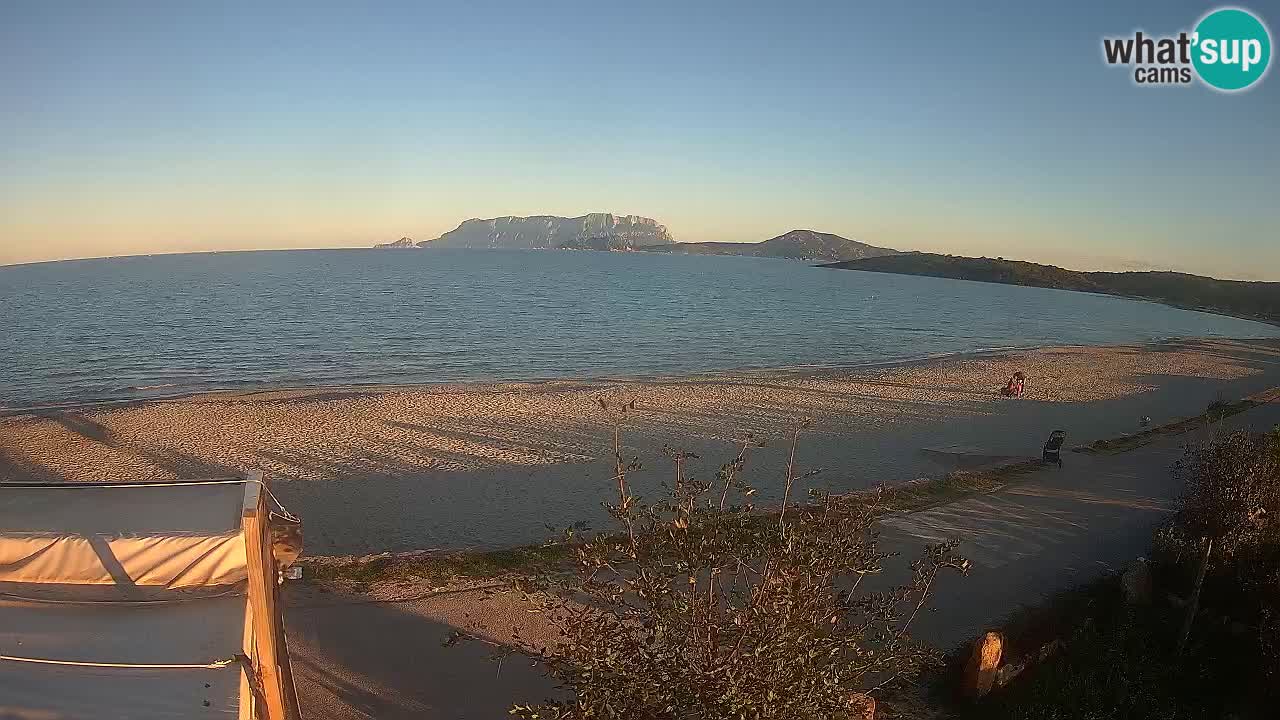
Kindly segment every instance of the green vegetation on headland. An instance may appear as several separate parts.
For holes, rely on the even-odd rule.
[[[1271,322],[1280,322],[1280,282],[1255,282],[1224,280],[1175,272],[1081,272],[1048,265],[997,258],[976,258],[916,252],[851,260],[822,265],[829,268],[948,278],[1107,294],[1153,301],[1188,309],[1200,310]]]

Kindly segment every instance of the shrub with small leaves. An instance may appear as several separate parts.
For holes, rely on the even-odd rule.
[[[1221,629],[1205,627],[1203,615],[1221,618],[1236,627],[1234,650],[1214,664],[1221,667],[1242,665],[1244,673],[1262,672],[1269,687],[1276,687],[1280,676],[1280,565],[1280,432],[1264,433],[1234,432],[1207,444],[1188,447],[1183,458],[1174,467],[1175,476],[1185,484],[1174,516],[1156,533],[1156,559],[1170,574],[1193,587],[1182,643],[1186,644],[1198,625],[1204,628],[1200,643],[1213,642]]]
[[[808,476],[795,470],[795,452],[801,429],[792,433],[782,507],[761,512],[749,502],[754,490],[742,479],[751,440],[708,481],[688,473],[689,452],[668,450],[674,477],[665,497],[649,502],[630,494],[626,476],[639,462],[622,456],[619,428],[635,405],[600,404],[615,415],[614,452],[618,500],[607,508],[619,531],[592,535],[569,534],[575,560],[573,572],[521,579],[514,583],[553,620],[562,637],[535,653],[565,692],[559,701],[512,707],[511,714],[524,719],[771,719],[860,717],[865,699],[907,681],[940,659],[937,652],[913,640],[907,631],[928,598],[939,572],[967,569],[951,542],[929,546],[911,566],[911,580],[904,585],[870,592],[866,579],[881,572],[889,556],[877,548],[875,500],[815,494],[804,504],[794,502],[793,486]]]
[[[1223,551],[1256,541],[1269,525],[1267,515],[1280,513],[1280,444],[1275,433],[1252,433],[1240,431],[1230,434],[1204,445],[1188,446],[1183,458],[1174,466],[1174,476],[1184,486],[1172,527],[1188,536],[1215,538]]]

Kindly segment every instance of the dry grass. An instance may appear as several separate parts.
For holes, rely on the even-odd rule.
[[[887,487],[883,491],[882,502],[885,512],[910,513],[953,502],[969,496],[994,492],[1015,483],[1022,477],[1042,467],[1040,460],[1027,460],[998,465],[979,470],[953,472],[939,478],[927,478]]]
[[[558,568],[569,558],[569,547],[551,544],[494,550],[478,551],[388,553],[370,557],[348,558],[303,558],[300,562],[306,569],[304,580],[334,591],[367,593],[374,590],[410,586],[420,591],[443,590],[516,575],[526,575]]]

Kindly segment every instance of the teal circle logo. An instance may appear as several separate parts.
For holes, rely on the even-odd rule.
[[[1268,68],[1271,55],[1271,38],[1265,25],[1250,12],[1236,8],[1223,8],[1206,15],[1196,26],[1193,37],[1193,64],[1200,78],[1211,87],[1224,91],[1234,91],[1248,88],[1262,78]]]

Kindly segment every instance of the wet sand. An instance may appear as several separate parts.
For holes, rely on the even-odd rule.
[[[693,472],[713,473],[748,432],[764,442],[747,466],[767,502],[781,473],[786,432],[802,419],[813,420],[800,442],[799,455],[806,467],[824,469],[815,479],[817,486],[845,489],[945,472],[949,461],[1034,455],[1050,428],[1065,428],[1071,445],[1135,430],[1142,415],[1157,423],[1202,412],[1213,399],[1232,399],[1280,384],[1280,341],[1204,341],[1131,346],[1069,347],[972,355],[872,368],[770,370],[675,379],[574,381],[219,393],[128,405],[52,410],[0,418],[0,479],[86,481],[192,478],[261,467],[274,482],[282,499],[306,519],[308,551],[325,554],[517,544],[539,540],[553,526],[601,518],[600,503],[608,498],[611,420],[598,403],[636,402],[623,427],[626,450],[646,463],[634,480],[640,490],[653,492],[668,474],[661,447],[681,447],[700,455]],[[1019,369],[1029,377],[1024,399],[1001,397],[1002,383]]]

